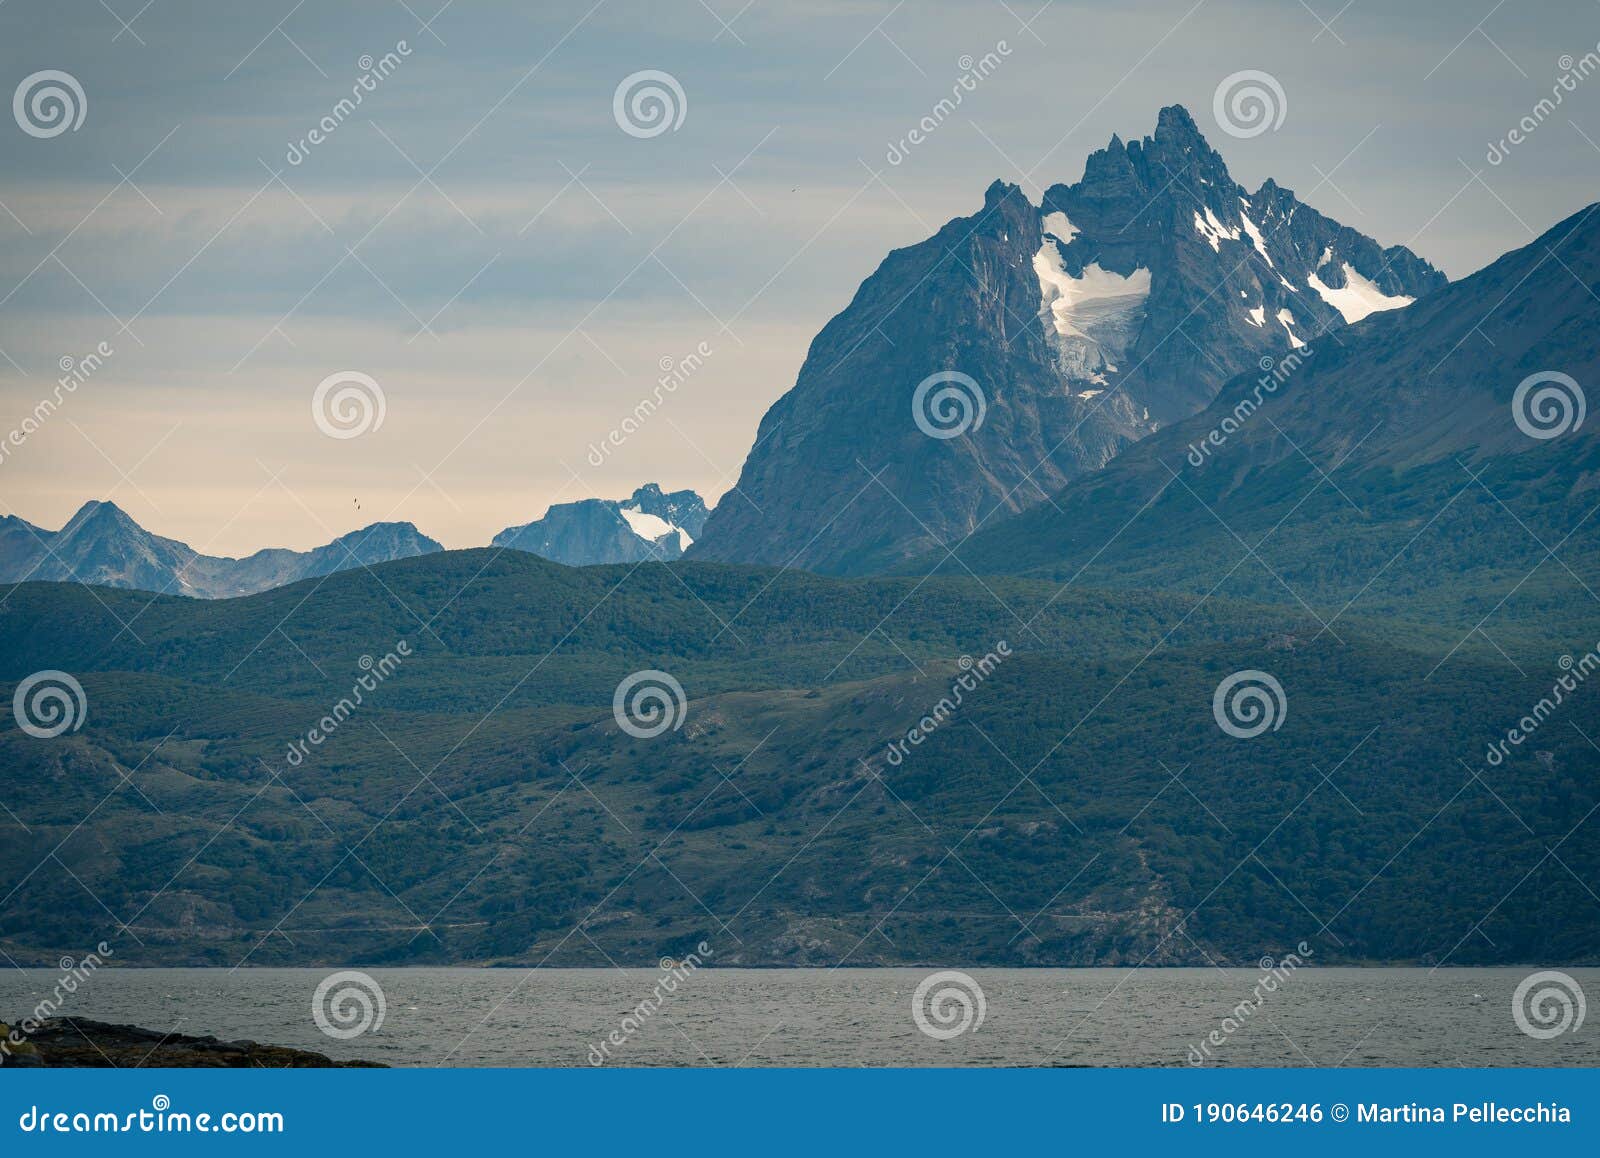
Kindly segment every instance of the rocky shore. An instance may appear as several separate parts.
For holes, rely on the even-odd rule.
[[[0,1067],[117,1068],[382,1068],[378,1063],[337,1061],[316,1052],[247,1041],[221,1041],[214,1037],[197,1037],[69,1017],[46,1019],[19,1044],[11,1040],[11,1026],[0,1022]]]

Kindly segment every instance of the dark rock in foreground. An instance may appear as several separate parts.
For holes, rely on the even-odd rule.
[[[381,1063],[337,1061],[316,1052],[246,1041],[221,1041],[214,1037],[197,1037],[82,1019],[62,1017],[45,1020],[20,1048],[12,1045],[10,1054],[0,1050],[0,1066],[37,1066],[60,1068],[382,1068]],[[8,1028],[0,1024],[0,1038],[7,1036]]]

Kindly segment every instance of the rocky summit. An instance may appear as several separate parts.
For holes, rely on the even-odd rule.
[[[1041,501],[1074,478],[1102,467],[1128,445],[1208,404],[1227,380],[1267,359],[1311,346],[1324,334],[1406,305],[1446,284],[1444,275],[1402,245],[1388,248],[1315,210],[1270,179],[1253,192],[1238,184],[1182,106],[1162,109],[1153,136],[1125,143],[1118,137],[1089,157],[1079,183],[1051,186],[1035,206],[1019,187],[996,181],[975,215],[952,221],[925,242],[891,253],[814,340],[794,387],[766,413],[736,489],[713,513],[690,557],[848,573],[869,572],[952,542]]]

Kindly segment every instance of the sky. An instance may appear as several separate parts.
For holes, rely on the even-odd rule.
[[[1080,177],[1085,156],[1111,138],[1149,135],[1162,105],[1184,103],[1244,186],[1270,177],[1383,244],[1405,243],[1455,278],[1469,273],[1592,201],[1600,187],[1600,74],[1578,78],[1547,115],[1534,108],[1600,39],[1600,6],[1590,0],[1047,2],[1036,0],[778,3],[774,0],[604,0],[533,4],[435,0],[10,0],[0,5],[4,89],[21,93],[0,132],[0,510],[54,530],[88,499],[114,500],[146,528],[215,555],[315,545],[376,520],[409,520],[451,548],[475,546],[563,501],[624,497],[646,481],[716,499],[733,484],[763,412],[792,385],[812,338],[886,255],[978,210],[993,178],[1016,181],[1031,195]],[[1219,128],[1213,100],[1230,76],[1249,69],[1272,77],[1275,125],[1248,137]],[[904,148],[907,136],[986,54],[997,62],[923,140]],[[664,404],[614,445],[607,441],[642,399],[661,394]],[[26,98],[55,85],[74,107],[65,123]],[[1491,164],[1489,147],[1529,115],[1540,123]],[[653,86],[671,108],[663,120],[627,98]],[[61,401],[16,439],[41,400]],[[678,370],[674,390],[659,391],[664,366]]]

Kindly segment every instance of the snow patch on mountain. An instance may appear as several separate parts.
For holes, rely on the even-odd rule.
[[[1292,348],[1302,348],[1307,344],[1295,334],[1292,327],[1297,323],[1290,309],[1284,308],[1278,311],[1276,318],[1282,324],[1286,331]]]
[[[1064,245],[1070,244],[1079,231],[1070,221],[1065,213],[1060,211],[1054,211],[1045,215],[1042,219],[1042,228],[1043,232],[1056,238]]]
[[[1247,214],[1241,212],[1241,222],[1245,231],[1249,236],[1255,248],[1267,263],[1270,268],[1274,265],[1267,250],[1262,232],[1253,222]]]
[[[1313,271],[1308,277],[1308,284],[1331,306],[1339,311],[1348,324],[1358,322],[1373,313],[1406,307],[1416,300],[1412,296],[1387,296],[1372,282],[1359,273],[1352,265],[1347,262],[1342,264],[1347,284],[1341,288],[1328,287]]]
[[[618,512],[634,533],[648,542],[653,543],[667,535],[676,533],[679,539],[679,550],[685,550],[692,544],[693,540],[687,531],[656,515],[642,511],[635,505],[625,505],[618,507]]]
[[[1210,244],[1215,252],[1220,252],[1220,243],[1222,239],[1238,240],[1240,236],[1239,229],[1225,225],[1218,219],[1211,207],[1204,207],[1204,219],[1198,211],[1194,213],[1194,227]]]
[[[1116,371],[1114,360],[1126,354],[1137,332],[1150,291],[1151,277],[1149,269],[1139,268],[1126,276],[1103,268],[1097,262],[1089,263],[1076,278],[1066,270],[1058,243],[1048,236],[1032,259],[1040,289],[1042,313],[1048,316],[1056,337],[1061,367],[1073,378],[1104,384],[1103,373]],[[1064,218],[1057,212],[1044,219]]]

